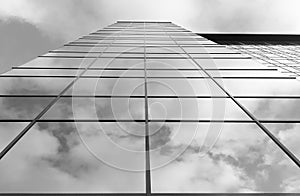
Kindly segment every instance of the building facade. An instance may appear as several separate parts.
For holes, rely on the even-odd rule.
[[[300,85],[296,74],[284,72],[275,66],[267,66],[252,59],[252,53],[246,54],[244,49],[222,45],[169,22],[119,21],[107,27],[68,43],[23,65],[16,67],[0,76],[0,142],[1,146],[0,174],[6,178],[0,178],[0,192],[5,193],[138,193],[142,195],[157,193],[181,194],[188,193],[237,193],[278,192],[283,193],[300,192],[300,151],[298,147],[300,139],[299,131],[300,115],[299,109]],[[264,48],[258,45],[258,51]]]
[[[249,55],[262,64],[272,68],[275,68],[283,73],[289,73],[290,77],[291,76],[299,77],[299,53],[300,35],[284,35],[280,34],[276,35],[268,34],[199,34],[219,44],[226,45],[232,49],[240,52]]]

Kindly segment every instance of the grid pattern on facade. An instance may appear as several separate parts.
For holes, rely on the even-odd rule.
[[[299,45],[274,45],[266,43],[263,45],[229,45],[230,48],[240,52],[243,53],[247,54],[251,56],[259,62],[269,67],[274,67],[281,71],[283,73],[289,73],[289,75],[298,77],[299,75]]]
[[[298,77],[299,75],[299,35],[277,34],[214,34],[199,34],[222,45],[227,45],[229,48],[242,53],[247,54],[261,63],[269,67],[273,67],[277,69],[283,73],[288,75]]]
[[[277,68],[288,69],[293,65],[281,65],[281,60],[286,60],[286,54],[279,53],[277,46],[230,46],[235,50],[231,50],[169,22],[148,22],[120,21],[103,29],[82,37],[21,66],[16,67],[0,76],[1,85],[0,94],[2,111],[0,117],[2,139],[0,158],[0,171],[8,170],[10,161],[16,159],[29,148],[30,152],[37,151],[32,158],[42,157],[41,168],[45,162],[50,163],[51,167],[67,173],[77,179],[84,174],[71,171],[73,167],[85,172],[97,167],[72,154],[81,140],[96,158],[118,170],[114,179],[119,184],[115,191],[112,184],[100,185],[105,182],[105,175],[92,191],[103,192],[133,193],[138,192],[149,194],[153,193],[208,192],[249,192],[262,191],[267,192],[286,191],[271,186],[272,180],[254,175],[263,167],[267,173],[276,169],[285,171],[287,175],[278,174],[279,181],[285,182],[289,179],[299,177],[300,154],[293,142],[280,136],[282,127],[295,127],[300,123],[299,115],[290,112],[300,99],[300,85],[296,78],[298,71],[291,75],[279,73]],[[254,173],[248,175],[254,182],[250,185],[241,185],[240,189],[224,188],[223,184],[213,190],[202,181],[196,185],[198,189],[184,187],[178,190],[175,186],[169,186],[171,182],[159,180],[168,178],[168,171],[177,165],[185,173],[184,166],[179,164],[196,159],[203,166],[211,162],[200,153],[205,154],[220,164],[229,162],[229,157],[235,167]],[[108,146],[101,146],[105,141],[94,141],[98,133],[92,132],[97,128],[96,124],[101,124],[101,129],[113,142],[128,148],[130,152],[120,151]],[[39,146],[32,145],[39,136],[45,139],[46,149],[54,143],[59,146],[44,154],[38,154]],[[251,56],[259,57],[262,61],[276,61],[273,66],[264,66],[251,60]],[[53,192],[86,192],[85,188],[74,190],[67,186]],[[14,188],[3,189],[4,192],[19,192],[26,188],[15,183]],[[246,156],[241,146],[254,150],[253,154]],[[123,171],[134,171],[133,176],[126,179]],[[202,166],[200,177],[206,170],[213,170],[217,168]],[[267,163],[254,163],[266,154],[271,157],[263,158]],[[30,187],[31,192],[43,192],[40,188]],[[264,50],[268,50],[273,56],[268,55],[263,59]],[[292,115],[286,113],[278,108],[286,107]],[[174,175],[175,181],[186,175]],[[268,186],[260,188],[262,179]],[[78,166],[69,162],[81,161]],[[124,134],[120,127],[130,131]],[[110,156],[103,152],[113,151]],[[206,174],[203,178],[207,180],[210,174]],[[229,152],[227,159],[221,160]],[[297,50],[290,47],[284,50]],[[258,150],[257,144],[264,148]],[[252,49],[259,53],[255,56]],[[52,141],[50,136],[54,137],[56,142]],[[83,146],[77,153],[82,153]],[[42,174],[48,175],[45,169]],[[290,56],[297,60],[298,56]],[[213,148],[219,149],[218,154]],[[199,154],[195,159],[194,154]],[[36,179],[42,181],[46,179]]]

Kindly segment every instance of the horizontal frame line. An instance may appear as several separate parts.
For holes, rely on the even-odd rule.
[[[75,75],[0,75],[0,78],[10,78],[14,77],[23,78],[69,78],[76,78],[79,76]],[[296,77],[292,76],[284,76],[272,77],[268,77],[252,76],[254,77],[244,76],[245,77],[225,76],[223,77],[218,76],[212,78],[225,79],[296,79]],[[91,76],[86,76],[82,75],[84,76],[80,76],[80,78],[92,78],[90,79],[97,78],[118,78],[123,79],[121,78],[128,79],[142,79],[145,77],[141,76],[95,76],[89,75]],[[162,77],[164,76],[157,77],[153,77],[149,76],[148,79],[209,79],[211,78],[206,76],[200,77],[189,77],[191,76],[183,77],[175,77],[177,76],[171,77]]]
[[[143,98],[146,96],[142,95],[63,95],[60,97],[71,98]],[[180,96],[181,95],[176,96],[160,95],[149,95],[146,97],[151,98],[169,99],[178,98],[183,99],[187,98],[189,99],[191,98],[202,99],[213,98],[211,99],[220,98],[230,98],[227,96],[188,96],[190,95],[184,96],[186,95]],[[234,98],[243,99],[300,99],[300,96],[234,96]],[[40,95],[16,94],[14,95],[0,94],[0,97],[21,97],[28,98],[33,97],[31,98],[45,97],[49,97],[49,98],[53,97],[57,97],[57,95]]]
[[[109,44],[104,45],[98,44],[97,45],[93,44],[94,45],[86,44],[66,44],[63,46],[69,46],[86,47],[93,47],[91,48],[99,47],[107,47],[108,45],[110,48],[117,47],[135,47],[142,47],[143,45],[111,45],[109,46]],[[226,48],[226,46],[222,45],[189,45],[181,45],[186,48],[190,47],[197,48],[197,47],[204,48],[202,47],[209,48]],[[147,45],[144,47],[157,47],[162,48],[166,47],[170,48],[174,47],[178,48],[178,46],[176,45]]]
[[[82,54],[80,53],[86,54],[84,53],[91,54],[142,54],[140,55],[145,54],[142,52],[126,52],[128,51],[122,52],[105,52],[97,51],[99,52],[91,51],[93,52],[87,51],[81,51],[63,50],[50,50],[49,53],[77,53]],[[243,53],[233,52],[228,53],[224,52],[214,52],[208,53],[192,52],[194,53],[189,53],[192,54],[225,54],[241,54]],[[186,53],[166,52],[161,53],[159,52],[152,52],[150,53],[146,53],[147,55],[156,54],[161,54],[159,55],[168,54],[176,54],[180,55],[180,54],[184,55]]]
[[[216,68],[217,69],[212,68],[209,68],[204,70],[213,71],[256,71],[276,71],[279,69],[273,68],[264,68],[260,69],[252,68],[248,68],[244,69],[240,68]],[[85,70],[85,68],[83,67],[27,67],[15,66],[11,68],[14,69],[54,69],[52,70],[61,69],[67,70],[71,69],[76,70],[80,69]],[[151,68],[147,68],[147,70],[152,71],[203,71],[200,69],[190,69],[186,68],[170,69],[165,68],[159,69]],[[103,68],[99,67],[92,67],[87,69],[88,70],[145,70],[142,68],[115,68],[107,67]]]
[[[89,58],[97,58],[97,56],[50,56],[42,55],[37,57],[50,58],[78,58],[82,59]],[[253,59],[250,57],[193,57],[193,59]],[[139,56],[134,57],[116,56],[118,57],[110,56],[102,56],[98,58],[100,59],[105,58],[109,58],[126,59],[144,59],[144,57],[137,57]],[[147,57],[147,59],[190,59],[192,58],[186,57]]]
[[[191,120],[169,119],[163,120],[165,119],[149,119],[148,122],[157,122],[174,123],[178,122],[187,123],[255,123],[255,121],[251,120],[200,120]],[[35,122],[144,122],[147,120],[140,119],[142,120],[136,119],[137,120],[131,119],[40,119]],[[260,123],[300,123],[300,120],[259,120]],[[0,122],[30,122],[34,119],[0,119]]]

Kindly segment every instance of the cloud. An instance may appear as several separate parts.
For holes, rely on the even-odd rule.
[[[113,1],[107,0],[91,0],[87,1],[79,0],[55,0],[51,1],[41,0],[2,0],[0,8],[0,21],[4,21],[5,25],[1,28],[9,29],[9,25],[21,27],[24,34],[19,34],[13,29],[9,30],[14,34],[2,34],[1,40],[6,40],[0,49],[2,56],[0,59],[1,67],[0,72],[7,70],[13,65],[19,65],[38,55],[45,53],[47,49],[54,49],[68,41],[72,41],[79,37],[102,28],[118,20],[150,20],[171,21],[195,32],[247,32],[260,33],[264,32],[273,33],[300,33],[300,25],[295,21],[300,15],[297,9],[299,6],[299,1],[295,0],[256,0],[250,1],[230,0],[226,1],[216,0],[162,0],[117,0]],[[12,37],[16,38],[21,37],[19,44],[10,45],[15,42]],[[27,44],[29,42],[34,44]]]
[[[143,184],[144,176],[144,172],[126,172],[106,165],[102,162],[98,160],[88,152],[78,136],[74,123],[39,123],[37,126],[33,127],[23,139],[12,151],[8,156],[1,160],[0,167],[0,174],[8,177],[0,179],[1,192],[94,192],[131,192],[142,191],[144,186]],[[92,126],[88,123],[86,124],[80,124],[87,129],[97,129],[97,123]],[[101,144],[101,138],[97,137],[98,147],[106,147]],[[121,155],[115,157],[121,160],[127,160]],[[94,135],[89,137],[95,138]]]
[[[163,167],[153,170],[152,174],[153,184],[153,189],[157,192],[279,192],[286,191],[288,186],[292,190],[297,190],[291,188],[293,185],[287,186],[286,182],[290,179],[295,182],[299,179],[298,174],[299,174],[298,167],[288,160],[275,144],[270,140],[266,136],[256,125],[246,124],[226,124],[218,141],[206,156],[202,156],[193,150],[186,150],[180,157],[169,164]],[[197,132],[196,140],[201,140],[203,136],[200,131],[205,130],[205,126],[201,125]],[[156,153],[151,155],[152,161],[168,155]],[[187,132],[186,128],[180,131]]]
[[[44,33],[53,39],[63,40],[73,38],[82,34],[87,33],[87,30],[91,30],[95,24],[102,25],[98,23],[99,19],[100,12],[97,11],[96,7],[97,1],[89,1],[89,3],[84,2],[79,0],[65,0],[53,2],[46,1],[28,0],[17,1],[13,0],[14,1],[3,1],[0,9],[1,11],[2,18],[7,19],[14,17],[23,19],[25,21],[34,25]]]
[[[92,0],[85,2],[81,0],[62,0],[58,1],[30,0],[5,0],[1,2],[0,15],[5,19],[13,17],[20,18],[34,25],[48,35],[54,38],[58,36],[67,39],[73,38],[111,23],[117,20],[169,20],[196,31],[203,32],[215,31],[246,32],[295,32],[300,31],[300,26],[296,25],[292,20],[300,16],[296,10],[299,4],[298,1],[290,0],[287,2],[282,0],[272,1],[269,0],[242,2],[238,0],[223,1],[217,0],[208,1],[182,0],[168,0],[160,1],[156,0],[152,1],[146,0],[141,1],[135,0],[118,0],[114,1],[102,0],[98,1]],[[140,9],[132,9],[137,6]]]
[[[54,48],[58,47],[59,41],[53,40],[49,40],[49,37],[45,35],[42,31],[31,24],[19,18],[14,17],[6,21],[3,21],[0,16],[0,35],[1,33],[0,41],[1,45],[0,50],[0,73],[9,70],[11,66],[17,66],[24,63],[26,61],[28,61],[38,54],[42,54],[47,52],[50,48]]]

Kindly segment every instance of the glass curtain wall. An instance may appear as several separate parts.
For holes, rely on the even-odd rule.
[[[143,194],[162,193],[178,194],[191,193],[217,193],[300,192],[300,151],[298,145],[300,141],[300,115],[299,111],[300,84],[294,75],[280,73],[276,67],[269,67],[252,60],[251,56],[243,54],[208,40],[171,22],[153,22],[119,21],[107,27],[80,38],[0,75],[0,159],[0,181],[0,193],[139,193]]]

